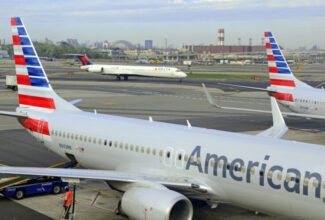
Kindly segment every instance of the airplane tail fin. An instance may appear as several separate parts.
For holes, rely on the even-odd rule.
[[[76,55],[83,66],[90,65],[94,64],[88,59],[88,58],[86,54],[78,54]]]
[[[14,55],[18,90],[18,99],[20,107],[40,111],[53,111],[58,109],[72,111],[80,111],[79,109],[57,95],[52,88],[35,49],[24,25],[20,17],[11,17],[12,34]]]
[[[296,78],[291,71],[291,70],[278,44],[275,39],[274,35],[270,32],[265,32],[266,44],[266,49],[268,65],[269,75],[271,88],[291,88],[293,89],[297,87],[310,87],[310,86]]]

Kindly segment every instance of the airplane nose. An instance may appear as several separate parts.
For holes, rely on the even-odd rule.
[[[180,72],[179,74],[180,78],[186,78],[187,76],[187,74],[183,72]]]

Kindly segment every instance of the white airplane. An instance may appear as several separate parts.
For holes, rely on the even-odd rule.
[[[265,32],[265,37],[267,41],[266,48],[270,81],[270,86],[266,88],[261,88],[223,83],[219,83],[217,84],[253,89],[268,92],[269,95],[275,97],[279,102],[294,112],[283,112],[281,114],[295,117],[299,117],[319,119],[325,119],[325,92],[323,88],[320,89],[312,87],[296,78],[291,71],[282,53],[280,48],[271,32]],[[210,104],[214,105],[220,108],[249,111],[258,112],[264,112],[271,113],[271,111],[266,111],[254,109],[248,109],[228,107],[217,105],[209,99]]]
[[[278,139],[287,131],[287,129],[275,99],[271,97],[274,125],[256,136],[158,122],[85,112],[59,97],[54,91],[51,86],[21,19],[17,17],[11,19],[18,88],[19,105],[15,112],[1,111],[1,115],[16,117],[25,129],[48,148],[63,157],[77,161],[87,169],[71,169],[24,167],[0,167],[0,174],[42,176],[54,176],[70,178],[104,180],[113,188],[123,193],[119,209],[132,219],[141,220],[145,219],[164,220],[192,220],[193,210],[190,199],[200,199],[214,204],[226,203],[269,214],[297,219],[323,219],[325,215],[325,170],[322,162],[325,157],[325,150],[324,146],[282,140]]]
[[[89,72],[100,73],[104,75],[112,75],[116,76],[119,81],[124,76],[124,80],[128,80],[128,77],[133,76],[150,77],[167,78],[171,78],[182,79],[187,77],[187,74],[183,72],[177,68],[172,67],[154,66],[148,66],[126,65],[117,65],[97,64],[93,64],[88,58],[85,54],[72,54],[77,56],[80,61],[82,65],[80,68]]]

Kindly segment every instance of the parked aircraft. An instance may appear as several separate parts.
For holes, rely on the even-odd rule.
[[[116,76],[119,81],[122,77],[126,80],[128,80],[128,77],[133,76],[148,77],[171,78],[182,79],[187,77],[187,74],[183,72],[177,68],[173,67],[155,66],[121,65],[95,64],[92,63],[85,54],[75,54],[78,58],[82,65],[80,68],[87,71],[91,72],[100,73],[104,75],[112,75]]]
[[[325,200],[325,170],[322,162],[325,157],[325,150],[324,146],[282,140],[278,139],[288,130],[274,97],[271,98],[274,125],[256,136],[159,122],[85,112],[58,96],[52,88],[23,23],[19,17],[11,18],[18,90],[19,105],[15,112],[1,111],[0,114],[17,118],[24,128],[48,148],[63,157],[77,161],[83,166],[90,169],[65,169],[22,167],[0,167],[0,174],[55,176],[82,179],[104,180],[113,188],[122,192],[120,210],[131,218],[139,220],[147,219],[164,220],[192,220],[193,208],[189,199],[199,199],[216,204],[227,203],[270,214],[298,219],[322,219],[325,214],[324,204]]]
[[[325,119],[325,93],[323,88],[315,88],[297,79],[291,71],[280,48],[275,39],[274,35],[270,32],[265,32],[266,44],[266,49],[270,82],[270,86],[266,88],[261,88],[223,83],[217,83],[221,85],[240,87],[268,92],[269,95],[275,97],[279,102],[294,112],[283,112],[281,114],[295,117],[299,117],[319,119]],[[259,112],[266,112],[271,113],[271,111],[266,111],[254,109],[246,109],[229,107],[234,110],[239,110]],[[228,107],[217,105],[216,107],[230,109]],[[211,102],[210,98],[210,104],[215,105],[215,103]]]

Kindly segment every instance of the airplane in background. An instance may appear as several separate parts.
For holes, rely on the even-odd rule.
[[[282,112],[283,115],[313,119],[325,119],[325,92],[323,88],[315,88],[297,79],[291,71],[280,48],[275,39],[274,35],[270,32],[265,32],[266,44],[266,49],[270,82],[270,86],[266,88],[261,88],[246,86],[223,83],[217,83],[222,85],[238,87],[251,89],[268,92],[269,95],[274,97],[282,104],[294,112]],[[219,108],[237,110],[272,113],[270,111],[266,111],[254,109],[228,107],[224,106],[216,105],[210,96],[209,103]]]
[[[273,126],[257,135],[250,135],[158,122],[87,112],[81,110],[65,100],[58,96],[52,88],[23,23],[19,16],[11,19],[18,91],[19,106],[15,112],[0,111],[0,115],[15,117],[29,133],[51,150],[61,156],[78,162],[87,169],[69,169],[26,167],[0,167],[0,175],[54,176],[79,179],[92,179],[106,181],[112,188],[123,192],[119,209],[132,219],[141,220],[145,219],[166,220],[192,220],[193,208],[189,199],[208,201],[213,204],[226,203],[273,215],[302,219],[322,219],[325,215],[325,171],[323,163],[325,156],[325,147],[323,146],[278,139],[288,130],[275,99],[271,96],[271,104],[273,115]]]
[[[117,77],[117,80],[120,80],[123,76],[124,80],[128,80],[128,77],[133,76],[147,77],[168,78],[174,78],[182,80],[182,79],[187,77],[187,74],[183,72],[177,68],[173,67],[155,66],[149,66],[127,65],[119,65],[97,64],[93,64],[88,58],[85,54],[70,54],[77,56],[82,65],[80,68],[89,72],[100,73],[104,75],[113,75]]]

